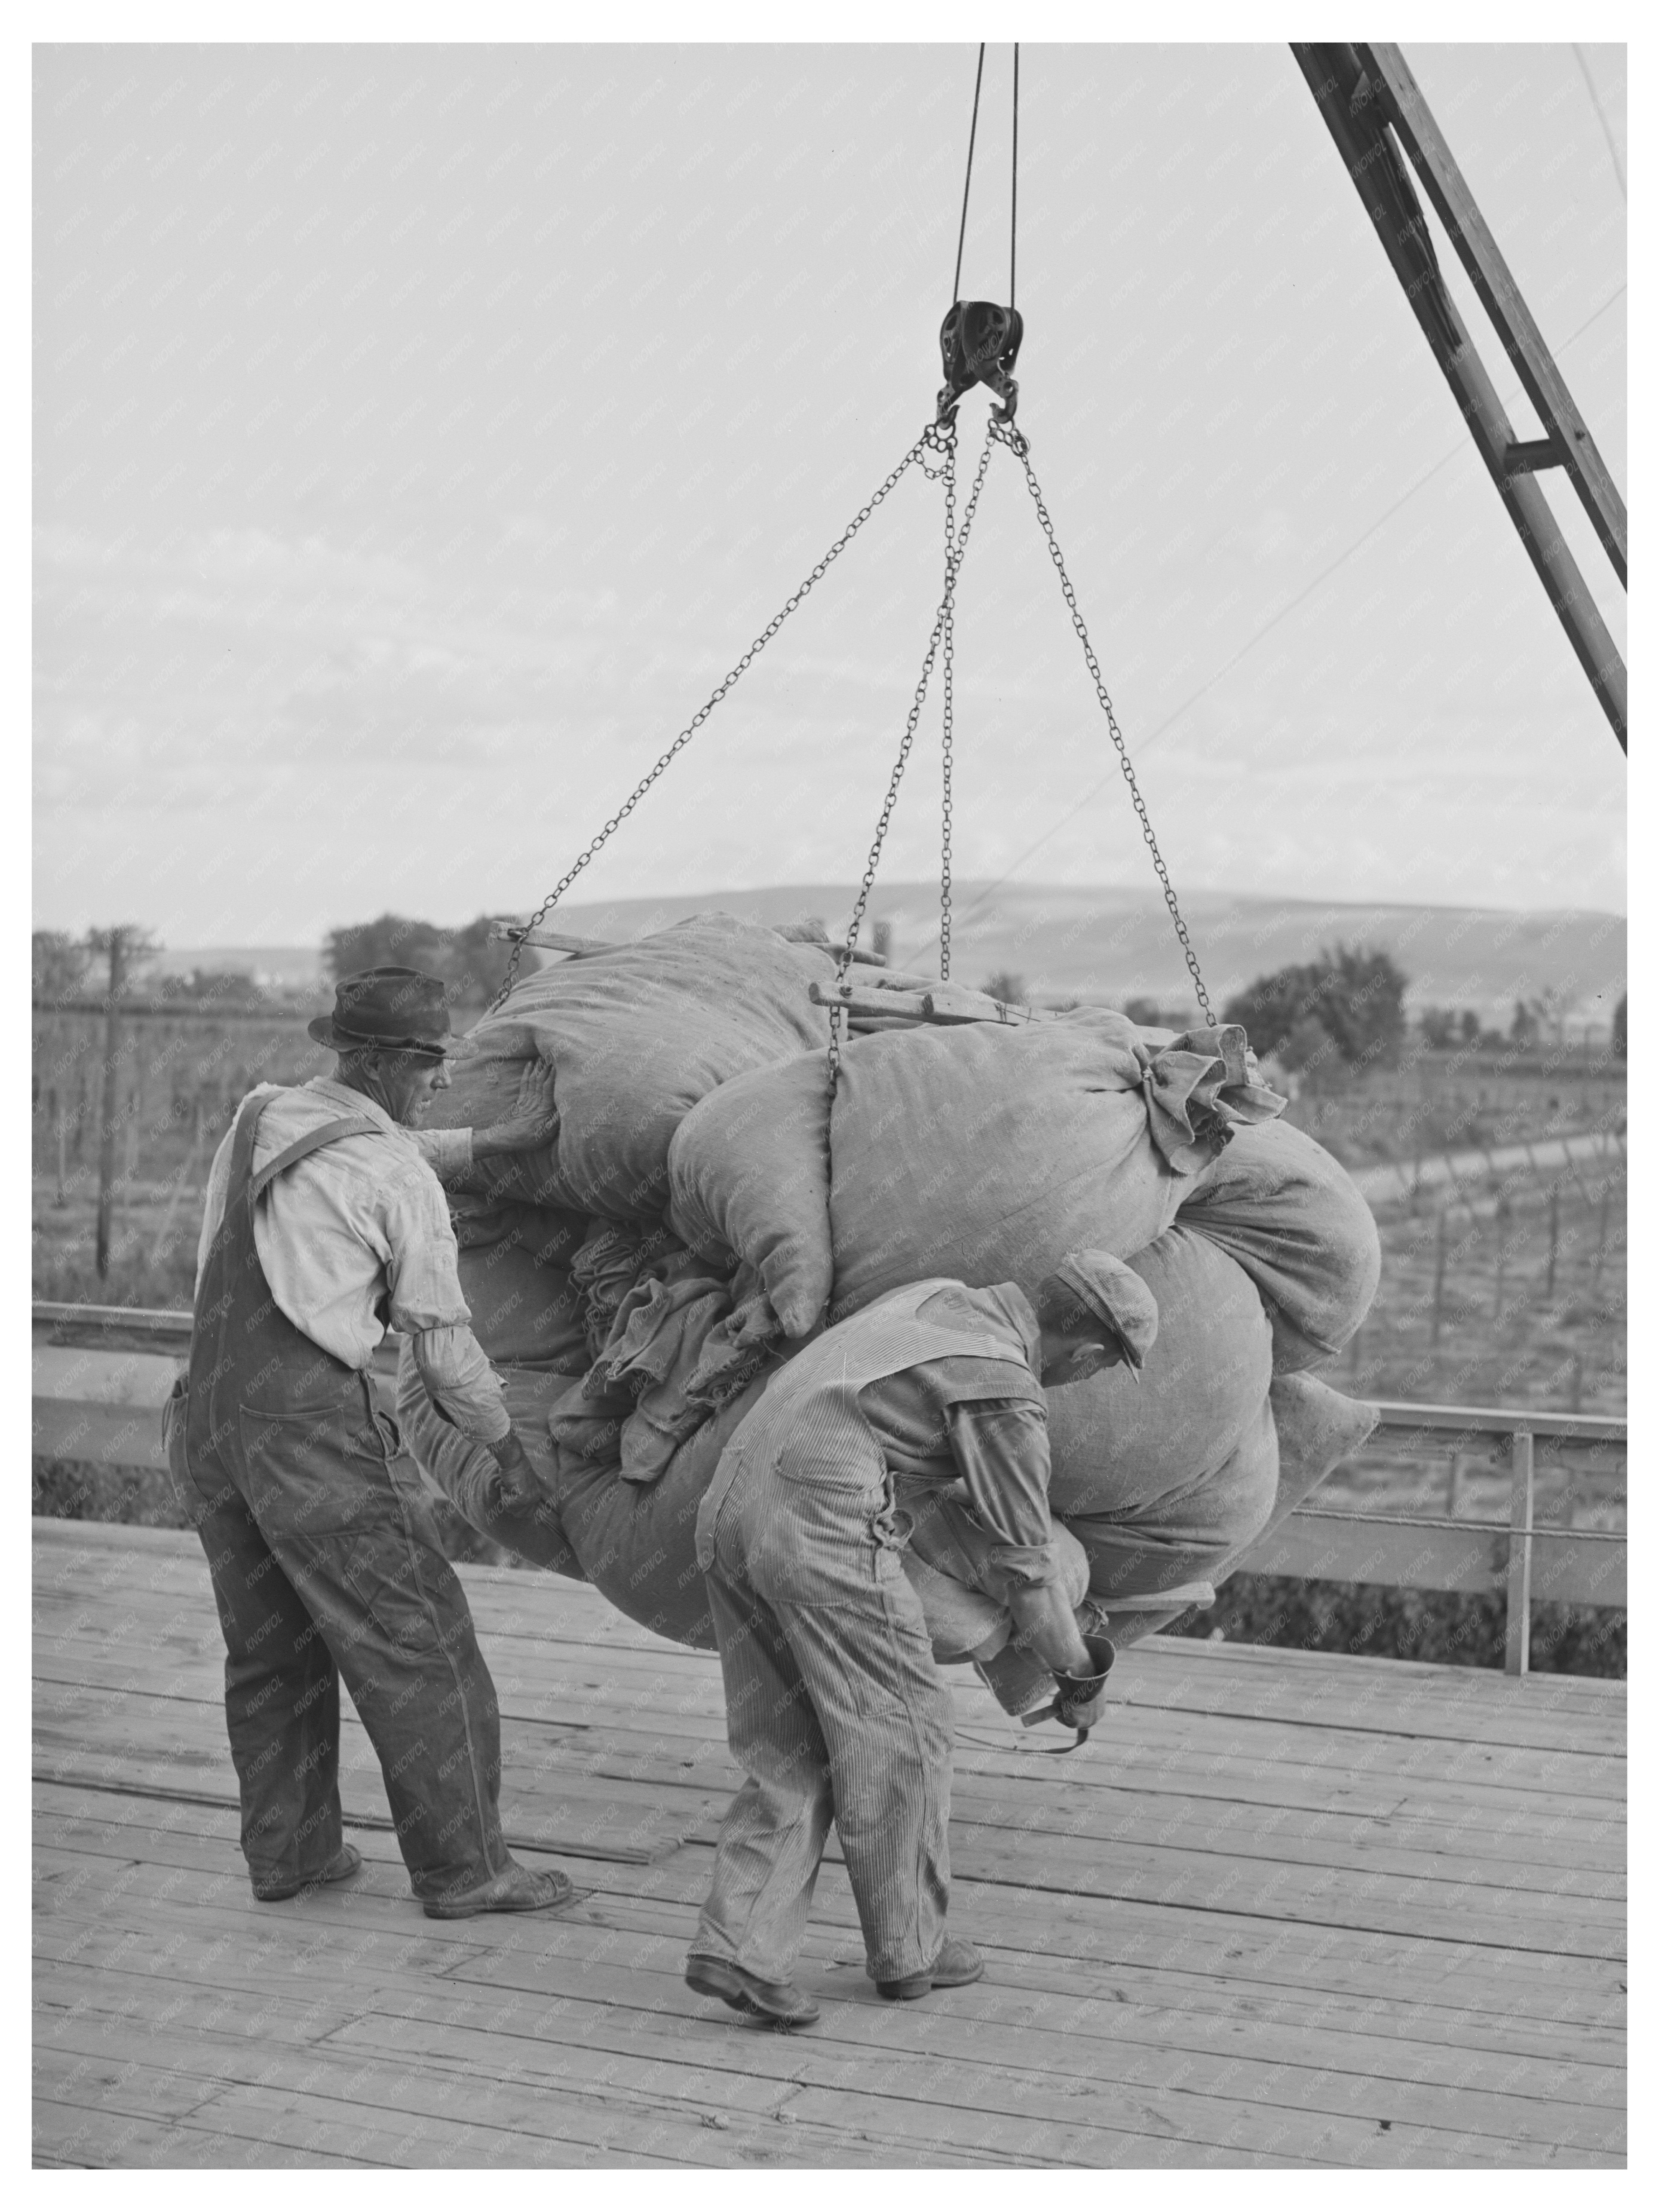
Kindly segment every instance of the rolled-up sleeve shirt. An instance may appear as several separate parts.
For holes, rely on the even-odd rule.
[[[973,1519],[989,1542],[975,1546],[984,1578],[1007,1589],[1050,1583],[1060,1571],[1048,1498],[1051,1461],[1046,1407],[1036,1372],[1037,1350],[1034,1323],[1024,1362],[949,1357],[917,1364],[861,1388],[858,1404],[890,1468],[911,1497],[963,1486]]]
[[[254,1212],[255,1246],[276,1306],[301,1333],[355,1370],[367,1370],[387,1330],[407,1334],[428,1392],[457,1427],[487,1442],[503,1438],[511,1428],[499,1380],[476,1340],[459,1280],[455,1237],[438,1173],[460,1172],[471,1161],[471,1132],[465,1129],[425,1133],[404,1129],[372,1101],[331,1078],[319,1078],[294,1088],[263,1085],[253,1095],[268,1098],[253,1149],[254,1173],[309,1132],[344,1117],[368,1120],[374,1128],[336,1140],[301,1159],[269,1185]],[[198,1260],[198,1283],[225,1210],[234,1131],[222,1140],[210,1168]]]

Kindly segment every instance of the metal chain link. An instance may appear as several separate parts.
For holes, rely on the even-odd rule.
[[[992,428],[989,425],[958,535],[947,557],[944,598],[938,611],[872,843],[843,947],[838,954],[836,983],[842,982],[849,968],[923,705],[932,671],[953,608],[954,594],[993,447]],[[837,1085],[842,1051],[841,1024],[842,1009],[837,1002],[830,1009],[829,1085],[832,1100]],[[947,472],[947,502],[953,500],[954,471]]]
[[[1198,961],[1145,805],[1115,714],[1059,547],[1054,527],[1029,458],[1029,441],[1012,425],[1002,425],[993,419],[989,434],[1009,449],[1020,462],[1061,588],[1119,758],[1120,763],[1206,1023],[1213,1028],[1218,1025],[1203,981]]]
[[[514,940],[505,978],[487,1010],[492,1013],[503,1004],[516,983],[526,937],[537,927],[693,736],[912,465],[921,461],[926,473],[933,475],[923,457],[931,449],[949,456],[954,452],[955,428],[934,422],[927,424],[920,437],[731,670],[716,690],[533,912],[522,934]]]

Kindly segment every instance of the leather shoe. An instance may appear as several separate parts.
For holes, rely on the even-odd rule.
[[[253,1888],[257,1901],[284,1901],[320,1887],[349,1881],[362,1869],[362,1854],[350,1844],[344,1844],[320,1871],[279,1886]]]
[[[716,1996],[738,2011],[752,2014],[787,2027],[811,2025],[819,2018],[818,2004],[788,1982],[767,1982],[733,1962],[694,1953],[688,1958],[684,1977],[688,1985],[702,1995]]]
[[[876,1981],[878,1993],[884,1999],[908,2001],[926,1996],[934,1987],[947,1988],[966,1985],[981,1978],[985,1970],[984,1958],[972,1944],[962,1939],[948,1936],[932,1966],[921,1972],[896,1979]]]
[[[562,1909],[574,1901],[577,1893],[568,1876],[556,1869],[538,1873],[511,1862],[506,1871],[470,1889],[449,1892],[421,1900],[425,1916],[441,1920],[460,1919],[489,1912],[525,1912]]]

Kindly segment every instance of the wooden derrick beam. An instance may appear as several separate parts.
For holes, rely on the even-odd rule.
[[[884,981],[878,985],[861,982],[823,983],[814,981],[808,985],[808,997],[815,1006],[842,1008],[854,1027],[868,1022],[884,1026],[945,1025],[989,1023],[1018,1026],[1059,1018],[1048,1010],[1009,1005],[960,986],[932,981],[919,988],[894,988]]]
[[[1507,457],[1512,470],[1561,465],[1595,527],[1622,586],[1627,586],[1627,514],[1626,504],[1398,46],[1382,42],[1357,43],[1355,51],[1382,95],[1388,117],[1445,228],[1547,434],[1544,439],[1515,443]]]
[[[622,949],[621,941],[602,939],[538,926],[534,928],[497,922],[489,931],[489,941],[518,944],[580,957]],[[841,957],[848,951],[845,944],[823,939],[797,937],[785,939],[817,949],[832,957]],[[886,956],[854,946],[850,956],[854,963],[884,969],[887,964]]]
[[[1623,580],[1626,511],[1613,483],[1413,80],[1395,46],[1291,43],[1294,57],[1520,538],[1622,749],[1627,750],[1626,669],[1534,475],[1540,466],[1565,466]],[[1389,131],[1394,131],[1421,176],[1552,434],[1547,441],[1520,441],[1440,273],[1428,228]]]

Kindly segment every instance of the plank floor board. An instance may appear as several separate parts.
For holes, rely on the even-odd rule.
[[[1622,2063],[1623,1989],[1611,1969],[1604,1984],[1538,1989],[1531,1954],[1491,1965],[1448,1945],[1367,1949],[1352,1938],[1321,1954],[1309,1936],[1275,1948],[1250,1941],[1247,1924],[1231,1923],[1227,1941],[1174,1942],[1154,1923],[1111,1936],[1040,1912],[1012,1913],[965,1884],[961,1891],[963,1920],[1024,1988],[1093,2002],[1127,2003],[1134,1987],[1178,1988],[1188,2004],[1225,2013],[1237,2003],[1261,2015],[1298,2006],[1334,2023],[1343,2014],[1389,2013],[1395,2031],[1460,2047],[1481,2018],[1502,2020],[1507,2006],[1525,2006],[1526,2050],[1614,2064]],[[47,1901],[52,1918],[36,1937],[40,1959],[118,1966],[135,1956],[169,1958],[210,1939],[216,1972],[250,1958],[277,1983],[289,1972],[315,1976],[341,1955],[390,1968],[557,1996],[565,1958],[586,1956],[583,1925],[607,1930],[602,1956],[629,1957],[641,1936],[646,1960],[682,1959],[702,1887],[668,1903],[595,1889],[560,1924],[556,1960],[516,1931],[508,1949],[488,1929],[410,1931],[406,1887],[395,1863],[380,1862],[345,1899],[316,1900],[321,1926],[267,1932],[270,1920],[289,1917],[266,1907],[251,1927],[235,1869],[210,1880],[134,1863],[106,1891],[92,1883]],[[838,1973],[861,1972],[863,1954],[845,1876],[827,1882],[800,1972],[815,1991],[833,1993]],[[957,1996],[952,2006],[975,2013],[983,2001]]]
[[[870,1986],[845,1869],[831,1847],[799,1972],[824,2009],[817,2030],[780,2037],[695,1996],[681,1972],[734,1770],[726,1748],[718,1662],[635,1628],[586,1586],[507,1569],[461,1570],[503,1706],[505,1825],[532,1863],[567,1857],[583,1895],[565,1915],[431,1923],[410,1899],[374,1759],[354,1714],[343,1730],[343,1798],[366,1869],[349,1887],[272,1908],[248,1893],[221,1704],[222,1654],[204,1560],[188,1534],[35,1522],[35,2164],[49,2167],[1432,2166],[1617,2166],[1625,2144],[1623,1686],[1150,1638],[1119,1662],[1112,1713],[1085,1754],[1054,1765],[960,1671],[950,1678],[959,1737],[952,1822],[953,1922],[987,1950],[987,1979],[915,2006],[884,2006]]]
[[[916,2023],[879,2002],[854,1966],[824,1980],[825,2021],[807,2056],[829,2053],[860,2068],[878,2087],[897,2061],[925,2051],[948,2069],[951,2079],[931,2100],[991,2109],[1014,2088],[1018,2109],[1036,2110],[1054,2095],[1077,2096],[1079,2085],[1133,2082],[1145,2076],[1151,2049],[1188,2054],[1180,2094],[1365,2117],[1413,2117],[1426,2126],[1456,2126],[1462,2090],[1478,2083],[1488,2088],[1504,2136],[1552,2142],[1575,2130],[1601,2143],[1622,2131],[1622,2099],[1615,2069],[1455,2061],[1443,2047],[1384,2052],[1387,2071],[1377,2071],[1374,2039],[1355,2031],[1282,2029],[1253,2047],[1249,2029],[1216,2038],[1190,2015],[1171,2021],[1163,2035],[1152,2012],[1080,2002],[1043,2006],[998,1984]],[[558,1994],[568,1999],[608,2000],[610,2008],[579,2029],[594,2049],[669,2050],[686,2041],[688,2005],[672,1986],[678,1962],[659,1953],[649,1959],[572,1962]],[[407,2045],[412,2021],[434,2017],[458,2028],[467,2018],[450,1999],[427,1990],[400,1993],[386,2011],[403,2023],[396,2039]],[[558,2038],[553,2014],[526,2004],[522,2019],[496,2010],[496,1992],[479,1985],[477,2000],[495,2032]],[[356,2009],[331,2036],[352,2043],[374,2033],[374,2017]],[[647,1999],[635,1985],[641,1972],[660,1974],[664,1985]],[[988,2060],[998,2078],[979,2078]]]
[[[1141,1965],[1121,1956],[1099,1963],[1021,1951],[1006,1922],[998,1927],[999,1979],[1082,2003],[1197,2010],[1223,2018],[1308,2019],[1339,2032],[1350,2017],[1361,2018],[1368,2032],[1557,2059],[1564,2050],[1559,2023],[1571,2021],[1575,2047],[1588,2061],[1617,2069],[1621,2062],[1622,2039],[1616,2027],[1597,2027],[1584,2002],[1586,1992],[1565,1980],[1548,1996],[1547,2010],[1517,2016],[1501,2007],[1503,1993],[1484,2012],[1476,2001],[1486,1986],[1465,1970],[1456,1978],[1455,1998],[1437,1998],[1420,1951],[1413,1959],[1418,2001],[1395,2011],[1334,1990],[1252,1980],[1241,1975],[1236,1960],[1224,1979],[1178,1967]],[[102,1955],[140,1938],[161,1959],[176,1950],[185,1930],[246,1929],[234,1816],[160,1800],[146,1803],[100,1793],[50,1792],[51,1804],[36,1806],[37,1880],[56,1883],[52,1905],[60,1922],[89,1912]],[[580,1918],[566,1918],[559,1957],[586,1957],[590,1945],[645,1969],[668,1960],[678,1974],[686,1928],[686,1908],[605,1889],[601,1869],[584,1869],[596,1886]],[[471,1958],[451,1960],[430,1948],[420,1964],[419,1979],[434,1970],[500,1981],[501,1986],[552,1987],[554,1983],[522,1979],[516,1934],[504,1943],[489,1929]],[[362,1930],[362,1899],[402,1899],[406,1886],[394,1846],[386,1833],[356,1832],[370,1870],[351,1893],[354,1921]],[[98,1869],[82,1866],[81,1852],[143,1867],[155,1907],[143,1929],[122,1930],[122,1920],[137,1917],[100,1887]],[[825,1910],[809,1933],[808,1958],[857,1965],[861,1955],[826,1876]],[[265,1977],[285,1971],[276,1936],[286,1917],[275,1908],[259,1916],[265,1932],[242,1940]],[[1614,1970],[1602,1968],[1612,1997],[1589,1995],[1589,2007],[1619,2009]],[[161,1911],[167,1898],[186,1897],[183,1917],[170,1931]],[[186,1885],[171,1870],[188,1869],[216,1879]],[[545,1976],[558,1964],[538,1956],[531,1963]],[[396,1911],[384,1914],[390,1929],[408,1922]],[[82,1935],[72,1955],[88,1956]]]
[[[990,1846],[1006,1834],[1135,1851],[1155,1848],[1175,1861],[1222,1856],[1478,1885],[1503,1893],[1531,1889],[1564,1899],[1623,1898],[1626,1856],[1622,1822],[1601,1838],[1551,1833],[1543,1826],[1495,1831],[1479,1810],[1450,1822],[1412,1814],[1370,1814],[1224,1803],[1176,1793],[1076,1791],[1063,1803],[1020,1802],[1012,1790],[957,1784],[951,1810],[965,1848],[982,1837]],[[550,1803],[532,1838],[522,1802],[514,1821],[522,1843],[561,1850],[557,1826],[574,1836],[580,1808],[603,1807],[619,1826],[631,1808],[651,1808],[662,1837],[711,1843],[738,1777],[727,1761],[703,1771],[694,1784],[673,1768],[647,1780],[629,1769],[618,1778],[605,1761],[584,1759],[542,1771]],[[673,1846],[660,1841],[650,1849],[587,1847],[587,1854],[649,1857]],[[204,1803],[234,1804],[228,1790],[210,1788],[210,1776],[198,1794]],[[100,1781],[92,1787],[111,1796],[125,1794]]]
[[[925,2046],[934,2054],[980,2059],[994,2047],[1003,2063],[1038,2074],[1105,2079],[1127,2062],[1120,2050],[1096,2051],[1096,2045],[1153,2046],[1278,2069],[1275,2101],[1300,2101],[1306,2087],[1285,2069],[1342,2079],[1341,2099],[1395,2095],[1394,2084],[1421,2085],[1431,2095],[1479,2086],[1499,2096],[1618,2111],[1624,2078],[1615,2038],[1601,2058],[1563,2057],[1559,2036],[1528,2057],[1483,2049],[1479,2032],[1454,2045],[1431,2040],[1428,2026],[1415,2038],[1380,2034],[1375,2014],[1360,2007],[1302,2008],[1303,2018],[1260,2002],[1230,2013],[1203,2006],[1191,1988],[1179,1993],[1187,2000],[1171,2003],[1168,1988],[1149,1991],[1142,2002],[1121,1990],[1061,1993],[1049,1987],[1042,1961],[995,1947],[997,1977],[947,2014],[896,2014],[859,1985],[856,1961],[831,1960],[814,1982],[828,1997],[857,1998],[840,2004],[834,2026],[837,2040],[902,2055]],[[233,2020],[234,2033],[284,1996],[284,1984],[307,1988],[302,2002],[290,1986],[280,2016],[314,2021],[337,2009],[337,2027],[374,2014],[426,2018],[435,2007],[450,2018],[481,2020],[501,2033],[548,2032],[562,2012],[578,2022],[576,2033],[601,2042],[625,2022],[631,2044],[701,2010],[681,1981],[684,1934],[636,1934],[618,1942],[611,1929],[568,1923],[558,1954],[544,1956],[532,1987],[498,1956],[473,1960],[441,1978],[384,1963],[376,1966],[373,1994],[362,1995],[355,1981],[335,1998],[313,1993],[299,1975],[218,1951],[216,1991],[202,2002],[215,2020]],[[201,1994],[191,1943],[176,1929],[170,1942],[143,1950],[109,1946],[103,1958],[60,1959],[56,1996],[42,2008],[40,2028],[49,2041],[58,2014],[144,2017],[144,2005],[161,2002],[162,2018],[190,2018]],[[1525,2114],[1510,2114],[1510,2131],[1526,2135],[1533,2123]]]

